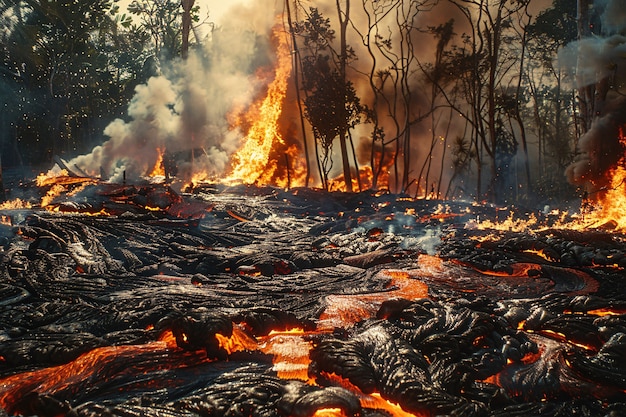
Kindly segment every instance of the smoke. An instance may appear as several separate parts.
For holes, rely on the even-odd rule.
[[[626,0],[599,0],[595,3],[602,11],[600,16],[602,27],[605,33],[612,34],[621,33],[626,27]]]
[[[573,184],[585,186],[586,190],[592,192],[600,190],[607,185],[610,180],[607,176],[611,169],[617,165],[625,150],[619,140],[620,128],[626,125],[626,99],[616,99],[607,106],[605,116],[596,118],[587,132],[581,136],[579,143],[580,157],[566,169],[566,175],[569,181]]]
[[[254,72],[260,67],[270,64],[271,46],[267,41],[269,31],[274,21],[273,1],[256,2],[254,8],[238,5],[226,15],[223,25],[214,31],[204,50],[199,53],[191,53],[187,61],[180,60],[163,65],[162,74],[150,78],[146,84],[137,86],[127,110],[127,118],[113,120],[103,131],[107,139],[88,154],[76,157],[67,163],[69,167],[75,166],[92,175],[100,175],[114,182],[121,180],[123,175],[130,179],[136,179],[150,172],[157,162],[160,150],[167,150],[168,156],[177,159],[178,176],[189,179],[197,172],[203,172],[211,176],[221,176],[227,168],[230,155],[238,148],[242,133],[232,129],[231,117],[236,109],[245,109],[254,99],[263,85]]]
[[[619,87],[621,83],[620,79],[626,72],[626,36],[621,34],[626,32],[626,0],[599,0],[593,7],[600,20],[601,30],[605,37],[596,36],[578,40],[566,46],[558,55],[559,65],[575,72],[577,87],[585,87],[611,78],[613,86]],[[566,169],[566,176],[572,184],[584,186],[586,190],[593,193],[601,190],[608,185],[610,172],[623,157],[625,150],[620,141],[620,129],[626,125],[626,101],[617,94],[608,94],[604,99],[606,103],[593,121],[589,130],[582,135],[578,144],[579,158]]]
[[[626,0],[598,0],[594,5],[594,10],[597,14],[600,21],[600,25],[603,36],[595,36],[582,39],[569,44],[559,52],[557,59],[560,67],[576,73],[577,87],[581,87],[595,83],[609,76],[619,76],[626,71],[626,26]]]
[[[251,1],[249,6],[237,5],[223,15],[221,27],[214,31],[201,54],[191,54],[186,61],[177,61],[163,67],[162,73],[136,88],[135,95],[129,104],[126,117],[112,121],[104,130],[105,141],[88,154],[79,156],[68,162],[70,168],[75,166],[90,174],[119,183],[123,176],[129,180],[140,178],[153,169],[163,148],[167,150],[166,159],[175,158],[178,178],[190,179],[201,172],[214,179],[224,177],[230,166],[230,158],[241,146],[241,140],[245,137],[246,121],[238,118],[263,92],[270,80],[274,56],[270,33],[276,22],[276,15],[282,12],[282,2],[274,0]],[[363,73],[369,72],[369,58],[354,62],[355,71],[353,80],[363,103],[372,105],[372,91]],[[290,147],[301,146],[295,132],[297,104],[293,102],[284,106],[281,127]],[[362,126],[355,132],[357,157],[363,163],[369,162],[371,144],[369,126]],[[450,18],[450,10],[438,9],[418,14],[414,25],[425,26],[436,25]],[[426,110],[429,103],[424,102],[423,94],[412,94],[411,114],[396,114],[398,119],[415,118]],[[432,55],[435,43],[428,34],[413,40],[420,59]],[[368,53],[361,38],[350,28],[348,42],[357,57],[367,57]],[[334,1],[323,1],[315,3],[336,29],[337,9]],[[427,156],[430,140],[413,140],[413,152],[419,159]],[[351,14],[355,26],[362,27],[366,19],[359,7],[353,7]],[[380,121],[387,131],[388,140],[397,134],[393,120],[388,118]],[[381,32],[388,34],[387,23],[393,24],[393,18],[390,22],[381,23]],[[389,149],[384,164],[390,164],[388,159],[395,150]],[[428,132],[415,132],[414,136],[429,136]],[[379,109],[383,115],[389,113],[388,109]],[[420,87],[412,86],[413,91],[419,91]],[[341,166],[338,162],[335,166],[339,172]]]
[[[606,38],[596,37],[585,38],[569,44],[559,52],[558,59],[560,66],[576,73],[577,83],[577,88],[596,83],[609,76],[623,74],[626,69],[626,36],[616,34]]]

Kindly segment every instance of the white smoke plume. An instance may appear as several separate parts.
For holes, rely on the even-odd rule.
[[[150,78],[146,84],[137,86],[135,94],[128,107],[128,118],[114,120],[103,130],[107,139],[88,154],[76,157],[67,163],[69,167],[77,167],[91,175],[99,175],[118,183],[124,176],[130,180],[146,175],[155,166],[160,149],[166,149],[169,156],[175,155],[177,159],[178,177],[190,179],[195,172],[205,172],[213,176],[220,176],[227,168],[230,155],[236,150],[244,134],[233,130],[228,120],[233,109],[245,109],[255,97],[261,87],[255,76],[257,67],[269,64],[270,46],[258,40],[270,38],[268,34],[274,21],[273,0],[262,1],[273,4],[262,7],[255,3],[254,9],[239,6],[230,13],[205,46],[207,59],[192,53],[186,61],[177,61],[166,66],[161,75]]]
[[[626,0],[598,0],[594,5],[599,15],[603,36],[596,36],[585,38],[569,44],[559,52],[557,59],[561,67],[576,72],[577,80],[577,88],[596,83],[609,76],[619,76],[626,73]]]

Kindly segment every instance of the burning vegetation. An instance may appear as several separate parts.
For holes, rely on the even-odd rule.
[[[527,190],[532,186],[519,89],[514,98],[494,81],[497,65],[513,67],[511,57],[490,49],[477,51],[493,78],[469,64],[476,60],[454,45],[454,20],[427,29],[436,40],[436,62],[425,66],[414,46],[421,35],[414,32],[424,10],[442,11],[432,2],[363,2],[359,17],[370,25],[350,37],[350,2],[338,3],[338,32],[317,8],[285,9],[285,24],[274,16],[247,33],[227,27],[213,33],[210,59],[194,53],[136,86],[124,120],[116,119],[103,130],[108,139],[87,153],[67,160],[55,155],[52,169],[10,191],[16,198],[0,205],[0,416],[282,416],[305,417],[390,416],[610,416],[622,414],[626,403],[626,124],[624,100],[604,89],[610,83],[618,94],[621,78],[598,70],[578,79],[580,139],[574,156],[561,167],[583,194],[570,212],[544,205],[538,210],[504,204],[505,173],[517,151],[517,134],[523,139]],[[496,28],[526,29],[530,1],[478,3],[479,14],[500,19],[485,31],[501,37]],[[473,164],[476,178],[474,200],[442,198],[456,193]],[[386,67],[361,68],[348,41],[358,40],[374,63],[384,62]],[[418,97],[412,76],[419,69],[431,87],[430,108]],[[453,11],[468,20],[459,28],[479,27],[465,2],[449,1]],[[474,85],[475,102],[459,104],[459,85]],[[439,108],[449,109],[448,124],[443,135]],[[625,42],[616,34],[608,45],[618,52]],[[461,131],[452,158],[448,138]],[[427,141],[423,163],[414,162]],[[483,165],[489,167],[491,180],[482,179]],[[526,68],[520,63],[518,78],[521,86]],[[417,126],[430,117],[429,130]],[[186,13],[191,13],[193,1],[185,1]],[[538,150],[546,146],[538,131]],[[609,18],[611,31],[622,28]]]

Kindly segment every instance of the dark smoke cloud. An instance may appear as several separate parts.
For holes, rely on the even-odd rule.
[[[573,184],[584,186],[587,191],[592,192],[598,191],[607,186],[609,180],[607,176],[611,168],[615,167],[623,156],[625,151],[624,146],[620,141],[620,128],[626,127],[626,99],[616,99],[606,107],[606,115],[595,119],[590,128],[580,139],[579,146],[580,155],[579,159],[569,166],[566,171],[567,178]]]
[[[621,85],[626,69],[626,36],[621,35],[626,31],[626,0],[599,0],[595,5],[600,16],[601,28],[606,37],[595,36],[579,40],[570,44],[559,53],[558,59],[560,64],[567,69],[575,70],[577,87],[582,87],[593,84],[610,77],[615,87]],[[566,176],[571,183],[584,186],[587,191],[594,192],[601,190],[608,185],[610,172],[622,159],[625,153],[624,145],[620,141],[620,130],[626,126],[626,100],[618,94],[608,94],[601,114],[594,119],[590,128],[580,139],[578,146],[579,158],[566,169]]]

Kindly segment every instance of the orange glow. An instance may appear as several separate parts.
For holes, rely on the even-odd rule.
[[[311,382],[308,373],[308,369],[310,362],[309,354],[312,347],[311,343],[305,340],[304,336],[308,333],[301,329],[293,329],[282,331],[272,331],[266,336],[259,337],[258,340],[250,336],[241,329],[246,325],[233,325],[233,333],[231,337],[226,337],[220,334],[215,335],[221,348],[225,350],[230,354],[242,351],[258,351],[273,356],[273,368],[279,377],[286,379],[296,379]]]
[[[420,299],[428,296],[428,286],[414,277],[410,272],[398,270],[383,270],[379,273],[380,279],[390,279],[389,288],[394,288],[387,292],[347,295],[330,295],[326,297],[327,307],[320,316],[318,326],[318,330],[329,330],[336,327],[345,327],[371,317],[374,316],[383,302],[391,298]]]
[[[508,266],[511,268],[511,272],[503,271],[479,270],[479,272],[485,275],[491,276],[504,277],[527,277],[529,271],[534,270],[540,270],[540,265],[532,263],[515,263]]]
[[[272,177],[277,168],[276,160],[270,161],[270,155],[274,146],[278,144],[285,144],[280,134],[278,122],[282,111],[282,106],[292,68],[290,49],[288,42],[288,34],[282,30],[282,26],[277,25],[274,30],[274,35],[278,41],[277,52],[277,61],[274,75],[274,79],[268,87],[268,91],[262,102],[248,111],[244,118],[251,123],[242,147],[232,156],[231,165],[231,171],[226,181],[252,184],[258,181],[262,175],[265,180]]]
[[[522,252],[527,253],[528,253],[536,255],[545,259],[549,261],[554,261],[542,250],[529,249]]]
[[[163,333],[160,336],[158,340],[161,342],[164,342],[167,347],[172,349],[177,347],[177,344],[176,339],[172,331],[168,330]]]
[[[347,415],[342,409],[338,408],[333,408],[329,409],[324,409],[316,410],[316,411],[313,415],[313,417],[347,417]]]
[[[439,272],[443,270],[443,259],[439,257],[425,254],[421,254],[418,259],[420,269],[426,269],[434,273]]]
[[[32,208],[32,206],[30,202],[22,200],[18,198],[16,199],[4,202],[0,204],[0,210],[21,209],[25,209]]]
[[[108,346],[94,349],[80,356],[74,360],[66,364],[13,375],[0,380],[0,407],[6,408],[12,404],[18,403],[19,398],[14,398],[25,393],[35,391],[42,394],[58,391],[74,387],[84,387],[84,381],[89,381],[99,369],[103,369],[114,360],[125,357],[133,358],[143,354],[152,354],[156,351],[169,351],[173,350],[172,339],[175,347],[175,340],[169,331],[162,335],[161,340],[141,345]],[[124,372],[142,372],[159,370],[163,367],[171,367],[170,363],[161,365],[157,362],[153,362],[149,369],[137,369],[133,368],[124,370]],[[202,360],[186,352],[181,358],[193,362]],[[134,363],[130,359],[128,363]]]
[[[157,147],[157,158],[154,166],[148,175],[148,177],[166,176],[165,175],[165,169],[163,161],[164,161],[165,148],[163,148],[159,147],[158,149]]]
[[[570,310],[564,310],[564,314],[583,314],[598,316],[611,316],[626,315],[626,310],[621,309],[602,308],[598,309],[594,309],[586,311],[578,311],[574,312]]]
[[[267,336],[259,338],[259,350],[266,354],[273,355],[273,368],[279,377],[286,379],[296,379],[311,383],[313,383],[308,376],[308,369],[311,361],[309,355],[312,348],[312,344],[304,338],[305,332],[301,329],[293,329],[283,332],[277,331],[273,331]]]
[[[593,309],[595,310],[590,310],[586,312],[586,313],[590,315],[603,316],[609,316],[622,315],[626,314],[626,310],[622,310],[616,309],[618,310],[610,309]]]
[[[323,373],[324,377],[338,385],[355,393],[359,398],[362,407],[386,411],[395,417],[423,417],[430,416],[430,413],[426,413],[415,414],[407,412],[398,405],[383,398],[380,394],[376,392],[369,394],[363,393],[357,386],[353,384],[347,379],[333,373],[331,374]]]
[[[599,227],[610,222],[614,222],[616,230],[626,230],[626,154],[618,162],[616,166],[610,171],[608,176],[610,180],[608,185],[599,195],[598,201],[599,205],[599,209],[588,214],[588,222],[595,222]],[[619,128],[619,139],[623,149],[626,149],[626,135],[625,126]]]
[[[236,326],[233,326],[233,332],[230,338],[217,333],[215,335],[221,348],[225,350],[230,354],[236,352],[250,350],[252,351],[257,350],[258,346],[257,342]]]
[[[567,338],[565,334],[548,329],[544,329],[537,332],[538,333],[555,340],[568,343],[575,346],[582,348],[589,351],[596,351],[597,349],[590,345],[583,344]]]
[[[304,329],[300,328],[294,328],[286,330],[282,331],[276,330],[271,330],[268,335],[268,336],[281,335],[298,335],[302,336],[306,333]]]

